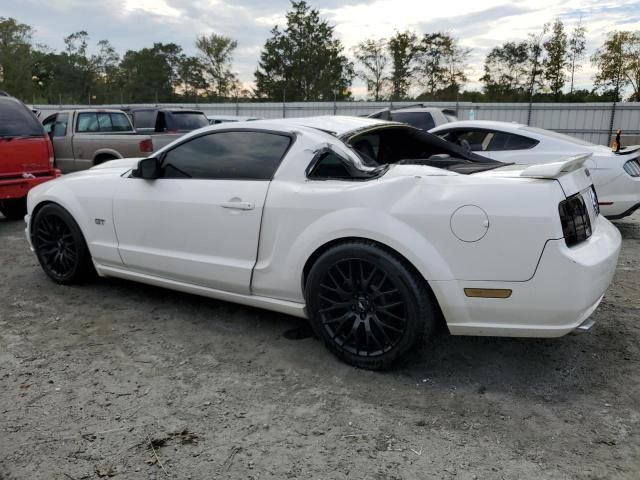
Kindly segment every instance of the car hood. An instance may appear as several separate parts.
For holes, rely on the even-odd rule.
[[[99,170],[103,170],[124,169],[125,171],[136,167],[138,162],[143,158],[130,158],[111,160],[100,164],[96,166],[89,169],[93,171]]]

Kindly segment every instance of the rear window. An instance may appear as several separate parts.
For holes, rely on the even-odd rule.
[[[406,123],[419,129],[428,130],[435,127],[435,123],[431,114],[427,112],[393,112],[391,115],[393,121],[401,122]]]
[[[171,130],[185,130],[189,131],[204,127],[209,125],[209,122],[205,115],[201,113],[191,112],[172,112],[169,116],[171,120],[167,122],[167,128]]]
[[[20,103],[14,100],[9,99],[4,101],[0,101],[0,137],[32,136],[41,137],[45,135],[44,129],[40,123],[26,107]]]
[[[132,113],[133,121],[135,128],[150,128],[154,130],[156,122],[156,110],[151,110],[149,111],[136,111]]]

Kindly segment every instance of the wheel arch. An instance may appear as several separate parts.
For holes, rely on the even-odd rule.
[[[363,236],[347,236],[335,238],[317,247],[306,260],[302,270],[301,287],[304,295],[307,279],[311,269],[317,260],[327,251],[335,246],[347,243],[362,242],[371,244],[396,257],[423,282],[436,309],[436,319],[440,326],[446,328],[446,321],[440,306],[440,302],[424,273],[411,261],[403,253],[381,241]]]
[[[120,159],[125,158],[117,151],[113,149],[104,148],[106,149],[101,149],[94,152],[93,161],[94,166],[109,160],[114,159]]]

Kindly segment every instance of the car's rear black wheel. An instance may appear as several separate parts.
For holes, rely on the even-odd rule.
[[[37,257],[45,273],[57,283],[66,284],[78,283],[86,280],[95,275],[92,260],[82,233],[72,216],[63,208],[55,204],[48,204],[37,211],[31,227],[31,237]]]
[[[9,199],[0,201],[0,211],[7,219],[14,220],[18,220],[23,219],[26,213],[27,209],[26,201],[26,197],[16,199]]]
[[[358,367],[370,369],[386,368],[416,345],[427,334],[431,333],[435,322],[435,310],[425,283],[404,259],[372,243],[364,241],[354,241],[333,246],[322,254],[313,265],[308,276],[305,292],[311,323],[317,336],[322,339],[329,349],[346,362]]]

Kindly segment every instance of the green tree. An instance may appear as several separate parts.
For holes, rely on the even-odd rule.
[[[334,29],[328,22],[320,18],[319,11],[310,7],[305,1],[291,1],[292,9],[286,13],[286,28],[282,31],[276,26],[271,31],[271,37],[267,40],[261,53],[258,68],[255,72],[256,88],[256,96],[264,98],[300,101],[329,100],[335,98],[347,98],[351,95],[348,89],[355,74],[352,64],[343,53],[343,47],[339,39],[335,38]]]
[[[392,69],[390,77],[391,87],[391,96],[392,100],[399,100],[407,98],[414,78],[414,66],[416,55],[418,48],[418,39],[415,33],[408,31],[402,32],[398,32],[388,41],[388,48],[391,59]]]
[[[101,40],[97,43],[98,49],[98,53],[92,56],[91,60],[95,73],[95,84],[91,90],[98,95],[98,101],[104,103],[110,103],[118,98],[115,92],[119,85],[119,68],[120,58],[115,49],[108,40]]]
[[[581,68],[580,62],[584,55],[586,47],[586,38],[585,40],[586,29],[582,24],[581,19],[572,31],[568,41],[568,49],[570,80],[570,94],[574,93],[574,78],[575,72]]]
[[[467,60],[470,50],[459,46],[457,40],[447,33],[426,33],[422,38],[417,48],[416,59],[416,71],[419,76],[419,80],[427,89],[422,98],[436,98],[438,93],[447,96],[451,95],[455,97],[461,86],[467,79],[465,72]]]
[[[127,101],[132,102],[169,102],[176,99],[175,89],[181,84],[180,71],[180,63],[183,58],[181,46],[171,43],[167,44],[155,43],[152,48],[146,48],[136,51],[129,50],[125,54],[120,65],[123,87],[128,94]]]
[[[597,72],[594,78],[594,83],[597,89],[613,92],[617,101],[621,100],[622,92],[630,86],[632,91],[630,101],[640,101],[640,32],[620,31],[614,31],[609,34],[605,42],[593,55],[591,61],[597,67]]]
[[[212,33],[209,35],[196,36],[196,47],[200,51],[201,63],[204,67],[207,82],[210,84],[212,93],[216,99],[221,99],[229,96],[238,80],[231,69],[233,57],[233,53],[237,47],[237,42],[228,37]]]
[[[545,60],[543,57],[544,52],[543,47],[545,37],[549,28],[548,24],[544,24],[542,31],[537,34],[529,33],[527,42],[528,52],[528,65],[529,69],[528,73],[529,93],[529,101],[531,101],[536,92],[536,89],[543,86],[543,75],[544,71],[542,67]]]
[[[183,55],[179,62],[178,69],[178,75],[180,87],[182,91],[183,98],[189,100],[195,100],[198,96],[199,92],[206,91],[209,86],[207,79],[207,69],[199,57]]]
[[[566,68],[568,64],[567,40],[567,36],[564,30],[564,26],[561,20],[557,19],[553,25],[550,38],[543,44],[546,53],[546,57],[543,63],[544,73],[544,77],[549,83],[550,89],[556,101],[562,96],[562,90],[566,81]]]
[[[484,92],[489,101],[501,100],[506,101],[517,101],[522,100],[527,90],[529,73],[529,63],[530,59],[528,42],[524,41],[519,43],[513,42],[507,42],[500,46],[493,48],[486,57],[484,67],[484,74],[480,79],[484,84]]]
[[[368,38],[354,47],[354,55],[358,63],[361,68],[357,71],[357,75],[366,82],[368,94],[373,97],[374,101],[379,101],[383,99],[383,92],[388,81],[387,72],[387,67],[389,60],[387,52],[387,44],[386,40],[382,39],[377,40]]]
[[[11,94],[24,99],[30,99],[34,91],[34,82],[40,81],[37,77],[32,80],[32,55],[31,38],[33,30],[29,25],[23,24],[12,18],[0,17],[0,90],[4,90]]]

